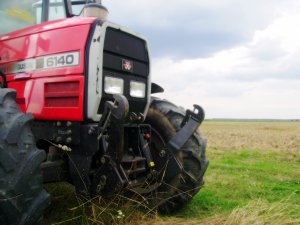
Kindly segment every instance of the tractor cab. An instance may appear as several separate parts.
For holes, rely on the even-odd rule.
[[[101,6],[101,1],[97,0],[92,1],[74,0],[27,0],[25,1],[11,0],[9,1],[4,1],[0,2],[0,21],[6,21],[0,28],[0,35],[25,28],[30,26],[44,22],[56,20],[76,16],[90,16],[97,17],[102,20],[107,20],[108,11],[102,4]]]

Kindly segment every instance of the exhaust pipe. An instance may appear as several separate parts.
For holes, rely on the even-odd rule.
[[[100,0],[94,0],[92,1],[88,1],[86,5],[84,6],[83,11],[83,16],[86,17],[96,17],[101,20],[104,21],[106,21],[109,13],[106,7],[102,5],[102,1]]]

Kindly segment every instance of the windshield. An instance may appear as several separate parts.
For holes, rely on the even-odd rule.
[[[0,0],[0,19],[1,23],[0,30],[0,35],[14,31],[34,25],[42,22],[42,9],[43,1],[41,0],[5,0],[7,1]],[[48,16],[43,21],[48,21],[60,19],[67,17],[66,13],[65,2],[62,0],[49,0]],[[86,2],[86,0],[71,0],[72,8],[73,15],[80,16],[82,9]]]
[[[39,13],[40,14],[38,18],[37,14],[37,9],[33,6],[39,1],[37,0],[10,0],[8,1],[0,1],[0,19],[1,23],[0,30],[0,35],[6,33],[10,32],[30,26],[36,24],[38,19],[40,22],[41,13],[41,9]]]

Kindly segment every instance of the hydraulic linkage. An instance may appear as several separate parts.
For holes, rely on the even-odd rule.
[[[129,107],[128,100],[122,95],[114,95],[115,102],[109,101],[105,102],[104,111],[100,120],[98,124],[98,139],[102,144],[103,154],[101,160],[102,166],[97,170],[93,184],[94,188],[91,188],[97,192],[93,194],[99,194],[102,192],[113,193],[122,188],[128,182],[126,174],[121,165],[121,161],[123,156],[124,148],[124,127],[125,119],[129,111]]]

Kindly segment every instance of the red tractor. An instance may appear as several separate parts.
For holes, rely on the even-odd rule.
[[[0,71],[1,79],[0,100],[0,225],[31,225],[40,224],[44,209],[50,204],[50,196],[43,188],[43,183],[51,182],[66,181],[74,185],[77,194],[86,197],[100,196],[109,197],[121,191],[127,194],[136,193],[144,197],[151,206],[156,206],[160,212],[169,212],[182,206],[192,198],[203,185],[203,177],[208,165],[205,154],[206,141],[198,134],[198,128],[204,118],[204,112],[200,106],[194,105],[195,109],[185,111],[171,103],[151,96],[154,93],[163,92],[163,88],[151,82],[150,61],[147,43],[144,37],[125,28],[107,21],[107,9],[98,1],[62,0],[13,0],[0,2]]]

